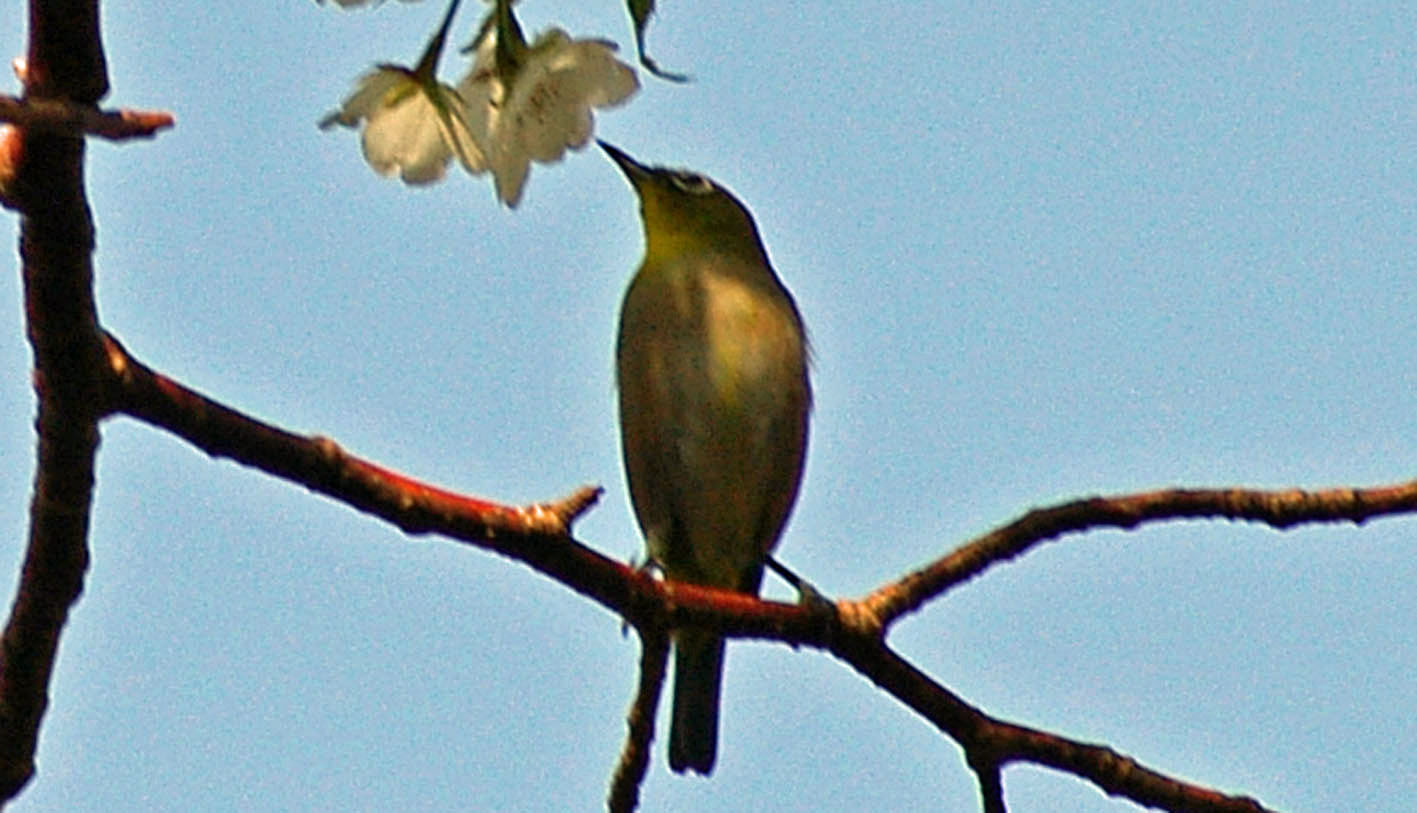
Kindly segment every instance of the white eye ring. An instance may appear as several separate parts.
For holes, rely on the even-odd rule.
[[[673,183],[683,191],[695,194],[705,194],[713,190],[713,184],[707,177],[692,172],[680,170],[672,172],[670,176]]]

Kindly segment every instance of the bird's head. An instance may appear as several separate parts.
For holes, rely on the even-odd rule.
[[[761,242],[751,214],[731,193],[707,177],[684,169],[645,166],[611,144],[601,141],[600,145],[622,170],[638,194],[646,234],[647,252],[651,255],[709,248],[724,251],[762,252]]]

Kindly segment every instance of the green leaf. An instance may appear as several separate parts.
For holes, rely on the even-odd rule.
[[[689,76],[685,74],[669,72],[660,68],[656,62],[647,55],[644,45],[645,31],[650,17],[654,12],[655,0],[626,0],[627,7],[635,27],[636,45],[640,63],[650,73],[662,79],[675,82],[686,82],[690,80]]]

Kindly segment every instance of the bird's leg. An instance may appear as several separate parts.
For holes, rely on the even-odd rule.
[[[789,584],[798,592],[798,601],[799,605],[820,609],[824,607],[834,607],[832,603],[807,581],[785,566],[774,557],[769,556],[766,561],[767,567]]]
[[[637,556],[631,556],[627,563],[629,567],[637,573],[648,575],[652,578],[663,578],[664,573],[662,565],[651,556],[647,554],[642,562]],[[630,626],[628,620],[622,620],[621,629],[622,636],[627,636]]]

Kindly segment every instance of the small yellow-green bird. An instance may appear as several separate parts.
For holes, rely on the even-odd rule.
[[[771,267],[751,214],[727,190],[705,177],[688,171],[644,166],[615,147],[600,143],[629,179],[640,199],[646,244],[645,257],[622,304],[616,355],[622,444],[632,503],[651,558],[669,579],[757,594],[767,557],[779,539],[798,492],[804,466],[810,405],[807,344],[802,319],[792,298]],[[675,675],[669,758],[671,769],[709,774],[715,762],[724,640],[702,629],[680,629],[675,632]]]

